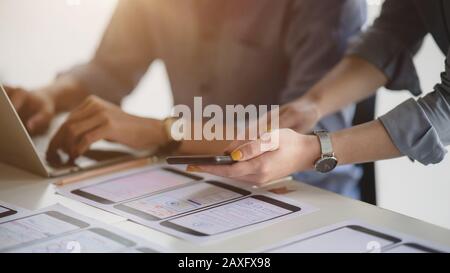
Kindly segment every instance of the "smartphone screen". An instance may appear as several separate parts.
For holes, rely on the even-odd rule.
[[[190,185],[139,199],[126,203],[116,205],[115,208],[148,220],[159,220],[171,217],[197,209],[217,204],[244,196],[249,195],[250,192],[224,183],[213,181],[208,181]]]
[[[272,252],[280,252],[287,253],[292,252],[296,253],[307,252],[319,253],[340,252],[363,253],[377,250],[377,247],[379,251],[388,246],[400,242],[400,239],[360,226],[352,225],[343,227],[317,235],[291,243],[287,245],[274,249]]]
[[[113,179],[80,189],[72,191],[72,193],[102,204],[112,204],[157,192],[174,187],[183,185],[193,181],[200,180],[203,178],[193,175],[169,168],[161,168],[159,169],[153,169]]]
[[[383,252],[385,253],[440,253],[440,251],[423,246],[418,244],[412,243],[404,243],[406,244],[401,244],[392,248],[391,248],[386,251]]]
[[[98,228],[94,228],[90,229],[82,230],[81,231],[67,235],[55,238],[42,242],[26,246],[12,250],[11,252],[26,253],[94,253],[115,252],[125,248],[135,246],[135,242],[129,240],[104,229]]]
[[[17,211],[11,209],[3,206],[0,206],[0,218],[1,218],[13,215],[17,213]]]
[[[0,249],[3,249],[41,239],[72,231],[89,226],[88,224],[55,211],[50,211],[43,213],[34,215],[6,222],[0,224]]]
[[[173,219],[162,222],[161,225],[186,233],[197,236],[205,236],[214,235],[237,229],[266,221],[296,212],[301,210],[300,208],[266,196],[257,195],[252,196],[219,206],[193,213]]]

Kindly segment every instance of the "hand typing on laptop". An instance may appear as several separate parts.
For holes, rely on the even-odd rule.
[[[135,149],[146,149],[165,144],[167,138],[163,124],[160,120],[139,117],[128,114],[119,107],[94,96],[89,96],[85,101],[75,108],[70,114],[65,122],[59,129],[51,141],[47,153],[47,160],[53,162],[58,159],[58,150],[65,152],[73,160],[86,152],[93,143],[103,139],[113,142],[121,143]]]
[[[49,127],[50,123],[55,115],[55,107],[53,101],[43,92],[28,92],[22,88],[8,87],[6,85],[5,89],[11,101],[31,136],[45,133]]]

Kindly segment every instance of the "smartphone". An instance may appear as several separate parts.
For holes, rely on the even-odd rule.
[[[211,155],[201,155],[199,156],[170,156],[166,158],[166,162],[169,164],[179,164],[200,165],[224,165],[233,164],[235,161],[228,155],[213,156]]]

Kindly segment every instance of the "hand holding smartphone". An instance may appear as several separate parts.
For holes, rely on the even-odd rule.
[[[228,155],[213,156],[209,155],[203,156],[205,155],[201,155],[199,156],[170,156],[166,158],[166,163],[174,165],[178,164],[197,165],[226,165],[233,164],[235,161]]]

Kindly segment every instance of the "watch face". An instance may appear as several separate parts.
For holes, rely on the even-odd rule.
[[[320,172],[325,173],[329,172],[334,169],[337,165],[337,159],[334,157],[325,157],[327,158],[322,158],[317,161],[315,165],[316,170]]]

